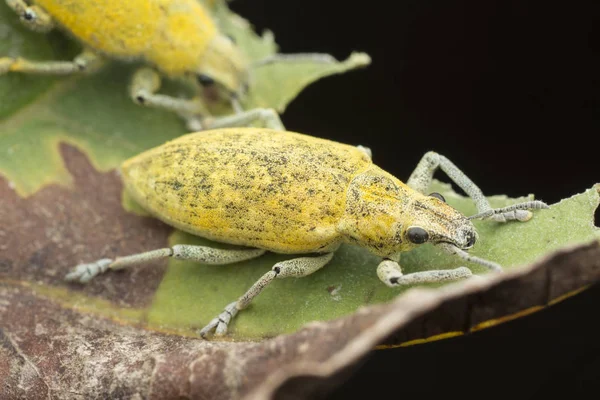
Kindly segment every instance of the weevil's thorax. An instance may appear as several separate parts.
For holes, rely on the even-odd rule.
[[[461,213],[437,198],[427,196],[415,191],[393,176],[374,165],[371,169],[355,177],[350,184],[347,193],[345,214],[338,226],[338,231],[345,237],[347,241],[368,249],[379,256],[388,257],[400,252],[407,251],[417,246],[408,236],[408,228],[419,227],[427,232],[429,243],[449,242],[461,248],[468,248],[474,241],[475,230],[471,222]]]
[[[347,192],[345,213],[338,226],[339,232],[351,243],[367,248],[375,254],[385,257],[400,251],[407,246],[402,236],[405,217],[407,207],[411,200],[411,190],[399,180],[376,166],[372,166],[370,169],[354,177],[350,184]]]

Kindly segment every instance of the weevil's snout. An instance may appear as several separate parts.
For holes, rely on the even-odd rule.
[[[461,215],[459,218],[452,220],[446,221],[446,223],[441,226],[437,237],[433,240],[438,243],[448,243],[463,250],[467,250],[473,247],[477,241],[478,235],[473,224]]]
[[[448,219],[442,224],[441,231],[442,233],[437,242],[451,244],[463,250],[468,250],[474,246],[478,239],[478,235],[474,226],[470,220],[456,210],[452,209],[452,217]]]
[[[477,235],[476,232],[472,231],[467,234],[467,241],[465,249],[466,248],[472,248],[475,243],[477,239]]]
[[[460,235],[463,239],[463,245],[458,247],[464,250],[466,250],[472,248],[476,242],[478,238],[477,232],[473,229],[465,229],[463,233]]]

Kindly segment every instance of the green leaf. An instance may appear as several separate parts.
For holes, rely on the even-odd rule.
[[[305,278],[276,280],[256,298],[249,308],[239,313],[230,327],[230,337],[241,340],[252,340],[293,332],[309,322],[316,320],[327,320],[350,314],[364,305],[389,301],[410,288],[388,288],[377,278],[375,270],[380,259],[359,248],[346,245],[340,248],[330,263],[320,271]],[[155,296],[148,318],[149,324],[193,334],[192,328],[199,328],[222,311],[223,307],[241,295],[275,263],[291,257],[269,254],[256,260],[220,267],[199,265],[189,262],[171,261],[167,272]],[[567,246],[600,238],[600,230],[593,225],[594,212],[600,202],[599,184],[585,192],[552,205],[550,209],[536,211],[534,217],[526,223],[514,222],[504,224],[487,221],[474,221],[481,238],[470,254],[498,262],[508,270],[531,263],[543,255]],[[405,273],[429,269],[455,268],[465,264],[431,245],[424,245],[402,257],[401,264]],[[471,200],[455,193],[448,184],[435,182],[431,190],[442,193],[449,203],[467,215],[475,214],[475,207]],[[182,243],[222,246],[178,231],[170,239],[171,244]],[[489,198],[493,207],[501,207],[534,198],[532,196],[514,199],[503,196],[493,196]],[[468,265],[476,273],[487,273],[483,267]],[[428,284],[430,288],[443,284]]]
[[[58,143],[65,142],[84,150],[97,170],[106,171],[119,165],[125,159],[187,132],[180,118],[168,112],[136,106],[129,97],[127,91],[129,80],[137,65],[109,63],[100,71],[91,75],[53,78],[10,73],[0,76],[0,98],[12,100],[0,102],[0,174],[7,178],[21,196],[29,196],[44,186],[54,183],[69,185],[72,181],[58,154]],[[252,95],[245,100],[245,108],[268,107],[283,111],[304,87],[323,77],[367,65],[369,61],[368,55],[352,55],[347,61],[339,63],[277,63],[262,67],[253,76]],[[70,60],[79,52],[78,46],[58,33],[47,35],[33,33],[21,25],[16,14],[9,9],[4,2],[0,3],[0,56],[20,56],[36,60]],[[229,11],[224,2],[217,2],[214,6],[221,25],[238,38],[238,42],[252,60],[263,58],[276,52],[277,48],[272,34],[267,33],[262,37],[257,36],[246,21]],[[164,89],[166,93],[178,94],[190,90],[177,82],[165,82]],[[218,114],[233,112],[228,108],[213,110]]]

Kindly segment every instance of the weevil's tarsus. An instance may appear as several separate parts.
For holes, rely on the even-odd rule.
[[[114,260],[110,259],[104,259],[88,264],[81,264],[75,267],[65,278],[69,281],[78,281],[82,283],[88,282],[95,276],[105,272],[110,269],[117,270],[171,257],[175,259],[193,261],[210,265],[225,265],[247,260],[263,255],[267,251],[260,249],[218,249],[210,247],[193,245],[176,245],[171,248],[166,248],[154,250],[123,257],[119,257]]]
[[[86,283],[96,276],[105,272],[109,269],[110,265],[113,261],[112,259],[101,259],[92,263],[82,264],[77,265],[73,270],[66,275],[65,279],[68,281],[77,281],[82,283]]]
[[[19,0],[6,0],[6,4],[17,14],[18,14],[22,23],[28,28],[34,31],[42,33],[48,32],[54,28],[54,24],[51,16],[38,6],[34,5],[28,5],[27,1]]]
[[[215,328],[215,335],[218,336],[224,335],[227,331],[227,327],[231,319],[236,315],[238,311],[246,308],[256,296],[260,294],[263,290],[269,284],[275,279],[279,279],[291,277],[305,277],[315,272],[324,266],[332,259],[334,252],[314,257],[305,257],[297,258],[276,263],[271,270],[266,273],[243,295],[235,302],[228,305],[222,313],[211,321],[199,332],[202,337],[204,337]]]
[[[236,114],[222,117],[207,118],[203,120],[204,129],[216,129],[228,127],[242,127],[251,125],[255,122],[259,122],[263,127],[280,131],[284,131],[285,128],[278,114],[274,109],[268,108],[256,108]]]
[[[251,63],[250,68],[252,69],[271,64],[276,63],[320,63],[329,64],[336,63],[336,59],[332,55],[321,53],[297,53],[293,54],[277,54],[271,55]]]
[[[227,333],[227,328],[229,323],[237,314],[239,310],[236,306],[237,301],[231,303],[225,307],[224,311],[220,313],[217,317],[213,318],[199,333],[203,338],[209,333],[213,330],[215,330],[215,336],[222,336]]]
[[[532,213],[526,210],[548,208],[546,204],[540,201],[530,201],[521,203],[500,209],[493,209],[487,199],[477,185],[467,176],[453,163],[445,157],[437,153],[430,151],[424,155],[407,181],[407,185],[421,193],[425,194],[432,181],[435,171],[439,168],[471,198],[474,202],[478,211],[476,215],[469,218],[470,219],[488,218],[498,222],[505,222],[515,220],[523,222],[527,221],[532,218]]]
[[[390,287],[427,283],[432,283],[457,280],[470,277],[474,274],[466,267],[460,267],[455,269],[443,270],[433,270],[417,272],[404,275],[398,262],[390,259],[385,259],[377,266],[377,274],[380,280],[386,285]]]
[[[73,61],[33,61],[22,58],[0,58],[0,74],[8,72],[15,72],[42,75],[67,75],[92,71],[102,64],[102,58],[93,52],[85,49],[81,54],[75,57]]]
[[[488,210],[468,217],[469,220],[480,219],[491,219],[500,222],[505,222],[511,220],[528,221],[534,215],[528,210],[543,209],[548,209],[549,207],[547,204],[541,201],[536,200],[516,204],[501,208]]]
[[[484,266],[492,271],[499,272],[503,271],[503,268],[498,264],[494,262],[487,260],[471,255],[465,251],[451,244],[445,243],[437,244],[445,251],[450,254],[456,255],[462,259],[469,262]]]

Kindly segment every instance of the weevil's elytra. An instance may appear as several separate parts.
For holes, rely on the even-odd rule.
[[[363,247],[383,258],[376,270],[378,277],[389,287],[402,285],[453,280],[472,276],[471,271],[465,267],[448,270],[423,271],[404,275],[399,264],[400,254],[424,243],[431,243],[467,261],[483,265],[493,270],[502,270],[498,264],[469,255],[466,251],[476,243],[477,234],[471,220],[447,204],[441,195],[425,194],[435,170],[439,167],[474,199],[479,217],[504,222],[511,220],[526,221],[532,217],[529,209],[546,208],[544,203],[536,200],[493,210],[476,185],[444,156],[431,152],[425,155],[407,182],[402,182],[373,163],[368,148],[352,146],[297,133],[257,128],[230,128],[189,134],[147,151],[124,162],[120,170],[127,191],[145,208],[158,218],[179,229],[216,241],[240,245],[240,249],[224,250],[192,245],[180,245],[115,259],[103,259],[94,263],[78,265],[66,279],[86,282],[105,270],[123,268],[160,258],[171,257],[219,265],[260,257],[265,251],[302,255],[275,265],[236,301],[230,304],[199,333],[203,336],[213,330],[218,336],[225,333],[230,320],[275,279],[306,276],[317,271],[328,263],[341,243],[348,243]]]
[[[0,75],[9,72],[54,75],[66,75],[95,70],[104,59],[116,59],[124,61],[141,61],[147,65],[136,72],[132,78],[129,90],[132,100],[141,105],[164,109],[178,114],[186,121],[190,129],[197,130],[209,127],[245,126],[259,120],[265,126],[277,129],[282,129],[278,114],[272,109],[255,109],[242,112],[239,105],[240,98],[249,90],[252,66],[242,51],[226,33],[220,32],[209,11],[197,0],[134,0],[124,1],[90,0],[5,0],[8,6],[14,10],[26,26],[35,31],[47,32],[56,27],[67,33],[83,45],[84,51],[72,61],[40,60],[27,60],[20,58],[0,57]],[[161,76],[182,80],[198,89],[203,86],[206,91],[191,99],[186,99],[158,94],[161,84]],[[220,118],[211,118],[205,102],[223,99],[230,101],[238,114]],[[306,60],[333,61],[319,54],[296,55]],[[286,59],[285,55],[270,57],[267,61]]]
[[[220,241],[284,253],[304,253],[327,249],[329,244],[334,245],[340,241],[336,226],[345,212],[345,193],[353,177],[374,166],[367,155],[355,147],[297,134],[257,129],[240,131],[232,130],[211,131],[207,136],[197,134],[187,135],[126,161],[122,167],[122,175],[127,188],[136,201],[167,223],[190,233]]]

